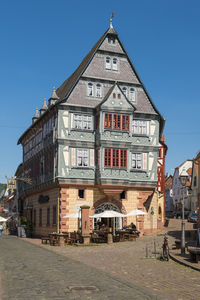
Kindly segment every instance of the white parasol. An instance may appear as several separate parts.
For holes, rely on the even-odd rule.
[[[137,209],[133,209],[132,211],[125,215],[127,216],[125,217],[134,216],[146,215],[147,213],[143,211]]]

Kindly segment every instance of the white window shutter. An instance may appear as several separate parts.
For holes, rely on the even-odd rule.
[[[151,134],[150,133],[149,126],[150,128],[150,122],[148,121],[146,121],[147,127],[147,135]]]
[[[129,152],[129,157],[130,169],[132,168],[132,152]]]
[[[143,163],[143,170],[147,170],[147,153],[143,153],[142,155]]]
[[[71,128],[73,128],[73,121],[74,117],[73,113],[71,113]]]
[[[94,167],[94,149],[90,149],[90,166]]]
[[[76,148],[71,148],[71,164],[72,166],[76,166]]]

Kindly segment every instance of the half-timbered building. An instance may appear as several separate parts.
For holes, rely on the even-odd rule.
[[[100,38],[75,71],[58,89],[54,89],[51,97],[33,117],[32,125],[23,133],[18,142],[23,148],[23,176],[31,178],[32,184],[24,183],[22,199],[22,214],[26,214],[32,221],[35,235],[44,235],[53,231],[59,231],[63,232],[76,230],[78,225],[77,218],[64,218],[64,216],[77,212],[82,204],[90,205],[90,214],[98,213],[106,209],[111,209],[124,213],[128,213],[135,208],[145,211],[148,215],[137,217],[137,225],[141,233],[156,231],[158,227],[158,161],[160,144],[164,126],[164,119],[155,106],[137,73],[118,35],[114,29],[111,22],[109,28]],[[136,221],[134,216],[116,220],[116,227],[121,227],[125,224]],[[96,219],[91,219],[90,224],[91,231],[96,225]],[[164,165],[165,150],[162,159]]]

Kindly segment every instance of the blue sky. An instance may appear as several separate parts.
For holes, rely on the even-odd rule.
[[[200,100],[199,94],[200,68],[200,37],[199,33],[200,25],[200,1],[196,0],[158,0],[102,1],[87,0],[83,1],[51,0],[9,0],[0,2],[0,35],[1,39],[0,54],[0,139],[1,143],[0,152],[0,182],[5,182],[5,174],[9,177],[13,175],[18,165],[22,160],[21,146],[17,146],[17,141],[20,136],[31,123],[36,107],[41,108],[44,97],[49,98],[53,87],[58,87],[72,73],[99,38],[108,29],[110,13],[114,12],[113,25],[124,45],[141,79],[159,111],[166,119],[166,124],[164,132],[168,149],[166,160],[166,171],[172,173],[174,168],[188,158],[193,158],[200,149],[200,133],[199,122]]]

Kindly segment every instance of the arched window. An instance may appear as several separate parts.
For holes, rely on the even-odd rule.
[[[130,88],[129,94],[130,98],[130,101],[135,101],[135,89],[134,88]]]
[[[88,96],[93,96],[93,84],[92,83],[88,83]]]
[[[116,93],[113,93],[113,99],[117,98],[116,97]]]
[[[126,97],[127,97],[127,88],[125,87],[123,87],[122,90]]]
[[[101,98],[102,96],[102,91],[101,86],[102,85],[98,84],[96,86],[96,97],[97,97]]]
[[[106,57],[106,69],[111,69],[111,61],[110,57]]]
[[[112,66],[113,70],[118,70],[117,59],[115,58],[113,58],[113,62]]]

